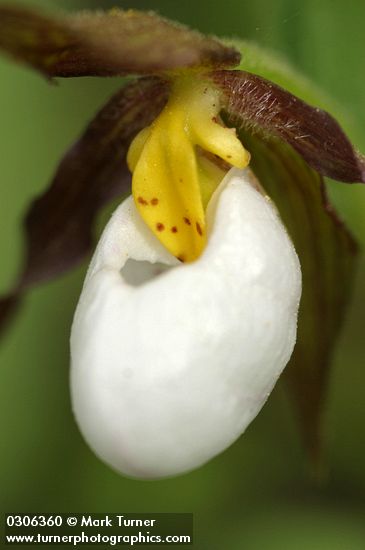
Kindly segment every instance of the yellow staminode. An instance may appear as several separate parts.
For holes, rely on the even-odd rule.
[[[196,78],[181,76],[175,80],[168,103],[155,121],[136,136],[130,147],[127,158],[129,167],[133,174],[132,191],[137,208],[145,222],[169,251],[182,261],[188,262],[197,259],[204,248],[206,240],[205,209],[211,195],[226,173],[208,158],[212,153],[234,167],[243,168],[249,163],[250,156],[237,137],[235,130],[224,127],[219,121],[220,106],[218,93]]]

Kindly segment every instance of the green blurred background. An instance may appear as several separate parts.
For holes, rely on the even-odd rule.
[[[69,350],[68,341],[71,321],[87,263],[76,271],[30,293],[14,323],[0,344],[0,417],[1,421],[0,496],[2,511],[67,512],[78,511],[109,512],[181,511],[194,512],[196,549],[298,550],[365,550],[365,370],[363,333],[365,297],[365,262],[361,260],[353,302],[336,351],[327,403],[326,419],[329,472],[327,482],[319,486],[311,481],[295,424],[284,390],[279,384],[261,413],[242,438],[224,453],[199,470],[172,480],[145,482],[126,479],[116,474],[98,460],[83,442],[71,415],[68,385]],[[352,136],[359,148],[365,151],[365,59],[365,0],[287,0],[244,2],[240,0],[150,0],[120,1],[23,0],[22,3],[49,9],[120,6],[154,10],[206,32],[254,40],[285,55],[297,69],[305,73],[342,105],[357,123]],[[97,109],[119,85],[118,79],[75,79],[51,85],[27,69],[0,58],[0,98],[1,112],[0,291],[6,291],[16,274],[22,258],[21,220],[30,200],[44,189],[65,149],[71,144]],[[337,207],[361,243],[365,246],[365,188],[331,183],[330,192]]]

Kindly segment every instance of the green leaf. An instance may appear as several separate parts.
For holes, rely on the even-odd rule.
[[[331,358],[338,333],[344,318],[351,291],[356,260],[357,246],[354,240],[341,222],[328,202],[322,177],[315,171],[288,145],[275,139],[263,140],[246,132],[241,134],[243,141],[252,155],[251,167],[265,189],[276,205],[292,239],[300,260],[303,279],[303,291],[299,315],[297,344],[284,376],[298,415],[305,445],[314,463],[318,465],[322,448],[322,419]]]
[[[240,55],[236,49],[226,46],[215,38],[207,37],[186,27],[150,13],[131,10],[126,11],[115,9],[108,12],[82,12],[71,15],[47,16],[25,8],[2,5],[0,9],[0,48],[20,61],[26,63],[49,77],[98,76],[107,76],[131,74],[148,74],[187,67],[212,66],[233,66],[239,63]]]
[[[49,187],[31,206],[25,220],[26,244],[26,261],[16,286],[9,295],[0,300],[0,325],[4,325],[16,306],[20,294],[32,286],[51,279],[70,269],[79,263],[89,251],[93,243],[92,228],[97,214],[102,206],[114,197],[120,196],[130,190],[131,177],[126,162],[126,154],[131,140],[141,129],[150,124],[159,113],[167,101],[169,86],[167,82],[155,77],[145,77],[127,85],[113,97],[96,116],[77,143],[71,147],[61,162]]]

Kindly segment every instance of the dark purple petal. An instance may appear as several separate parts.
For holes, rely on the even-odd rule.
[[[34,201],[25,219],[26,245],[26,261],[16,288],[12,293],[13,297],[32,286],[57,276],[78,264],[90,250],[93,241],[92,230],[96,214],[107,201],[129,191],[131,178],[126,163],[126,155],[130,142],[139,130],[150,124],[159,113],[167,101],[169,86],[167,82],[158,78],[146,77],[127,85],[112,98],[89,125],[84,134],[65,156],[61,162],[50,186],[43,195]],[[0,304],[0,318],[5,318],[12,308],[14,298],[7,297]]]
[[[313,460],[318,463],[322,446],[322,421],[332,353],[350,299],[357,253],[357,245],[328,202],[322,177],[308,166],[296,152],[284,143],[272,138],[265,140],[243,131],[241,136],[252,155],[251,167],[267,192],[277,206],[294,244],[300,260],[303,279],[303,290],[299,317],[297,342],[290,363],[286,369],[284,377],[298,414],[305,444]]]
[[[231,122],[234,126],[256,132],[263,137],[270,136],[276,136],[292,146],[304,159],[309,165],[321,174],[336,180],[347,182],[365,182],[365,158],[355,151],[351,143],[335,119],[325,111],[311,106],[275,84],[259,76],[243,71],[222,71],[213,72],[212,77],[223,93],[224,107],[229,115]]]
[[[22,62],[26,63],[46,75],[52,77],[95,76],[106,76],[132,74],[150,74],[162,71],[185,67],[210,66],[233,66],[239,64],[240,54],[235,49],[227,47],[215,38],[208,37],[181,25],[160,17],[150,12],[141,12],[133,10],[124,11],[117,9],[106,12],[82,12],[78,14],[53,16],[40,14],[36,11],[9,5],[0,7],[0,48]]]

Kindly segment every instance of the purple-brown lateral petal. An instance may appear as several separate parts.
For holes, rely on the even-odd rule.
[[[276,136],[292,146],[303,158],[309,165],[321,174],[336,180],[347,182],[365,182],[365,158],[356,152],[351,143],[335,119],[325,111],[311,106],[275,84],[259,76],[243,71],[223,71],[215,71],[212,75],[213,80],[221,89],[225,100],[224,107],[229,115],[231,122],[234,126],[256,132],[262,136]]]
[[[242,133],[242,138],[251,153],[251,166],[263,186],[278,208],[294,244],[300,260],[303,279],[303,290],[299,316],[297,342],[290,363],[285,371],[284,378],[298,414],[304,442],[314,462],[318,465],[322,446],[322,420],[332,352],[346,311],[346,307],[350,298],[356,261],[357,245],[352,237],[329,204],[321,175],[309,167],[295,151],[284,143],[274,139],[263,140],[247,132]]]
[[[132,74],[148,74],[185,67],[212,66],[233,66],[239,64],[240,54],[235,49],[227,47],[216,39],[204,35],[151,13],[130,10],[126,11],[115,9],[108,12],[83,12],[70,15],[49,16],[27,9],[3,4],[0,8],[0,48],[14,57],[51,77],[96,76],[106,76]]]
[[[49,187],[42,196],[34,201],[25,219],[26,245],[26,258],[25,265],[13,295],[19,294],[31,286],[45,281],[57,276],[75,266],[89,251],[92,244],[92,229],[95,216],[103,205],[111,199],[129,191],[131,179],[126,163],[126,154],[131,141],[138,131],[150,124],[159,113],[167,101],[169,86],[167,82],[158,78],[146,77],[127,85],[114,96],[92,121],[81,138],[67,153],[61,162]],[[14,299],[6,298],[0,302],[0,319],[13,309]]]

